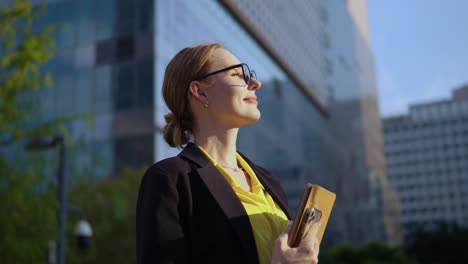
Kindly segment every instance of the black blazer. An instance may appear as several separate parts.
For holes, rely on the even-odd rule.
[[[137,260],[138,264],[155,263],[258,263],[258,256],[249,218],[242,204],[229,184],[205,155],[196,145],[189,143],[178,156],[166,159],[156,163],[148,169],[142,179],[138,195],[136,218],[137,254]],[[291,215],[287,205],[286,196],[277,179],[272,176],[270,172],[254,164],[243,156],[255,172],[258,178],[265,188],[290,219]]]

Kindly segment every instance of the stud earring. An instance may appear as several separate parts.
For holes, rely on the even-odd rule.
[[[210,103],[206,102],[205,101],[204,108],[208,108],[209,104]]]

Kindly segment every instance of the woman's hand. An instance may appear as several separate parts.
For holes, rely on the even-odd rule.
[[[283,232],[279,235],[275,242],[271,262],[273,264],[305,263],[318,264],[319,244],[317,234],[320,223],[311,222],[307,226],[306,234],[301,243],[299,247],[295,248],[289,247],[288,242],[288,236],[293,222],[290,222]]]

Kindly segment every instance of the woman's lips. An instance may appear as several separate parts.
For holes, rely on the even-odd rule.
[[[250,103],[259,103],[257,101],[257,97],[248,97],[243,100]]]

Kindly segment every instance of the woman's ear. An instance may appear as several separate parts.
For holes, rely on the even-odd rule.
[[[206,94],[204,89],[199,81],[191,81],[189,85],[189,91],[190,95],[201,101],[206,102],[207,100],[207,94]]]

